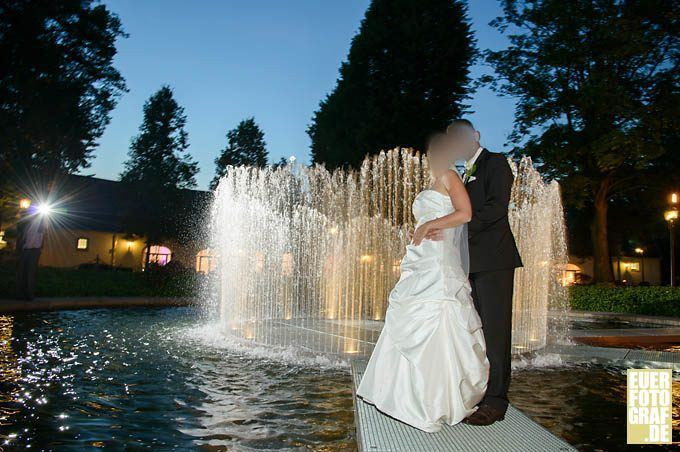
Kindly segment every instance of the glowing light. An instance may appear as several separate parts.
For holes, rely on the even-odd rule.
[[[31,204],[31,203],[30,199],[24,198],[19,201],[19,207],[24,210],[29,208]]]
[[[673,204],[677,204],[678,202],[678,194],[676,193],[672,193],[670,196],[670,203]]]
[[[293,255],[290,253],[284,253],[282,257],[282,270],[284,275],[287,276],[292,276],[293,272],[294,265],[293,260]]]
[[[634,250],[636,254],[642,254],[644,253],[644,249],[643,249],[639,247],[636,247],[638,248],[634,248],[636,249]]]
[[[672,209],[664,212],[664,216],[665,220],[669,222],[673,222],[678,219],[678,210],[674,209]]]
[[[360,258],[360,262],[363,263],[371,263],[373,260],[373,256],[371,255],[365,254],[367,255],[362,255]]]
[[[36,207],[37,211],[40,215],[42,215],[46,216],[51,214],[53,210],[52,211],[52,206],[47,203],[44,203],[40,204]]]

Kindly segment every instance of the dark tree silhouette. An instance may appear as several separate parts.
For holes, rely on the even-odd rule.
[[[281,168],[284,167],[289,164],[289,162],[286,158],[282,157],[281,157],[277,163],[272,164],[272,168],[275,169]]]
[[[498,91],[518,98],[514,131],[510,138],[518,146],[514,152],[529,154],[545,174],[560,181],[567,206],[588,212],[596,281],[613,282],[608,231],[609,209],[613,202],[638,198],[641,191],[651,192],[654,185],[677,170],[677,159],[671,159],[670,135],[677,136],[680,99],[678,95],[678,16],[671,0],[598,0],[540,0],[528,1],[504,0],[504,16],[491,22],[502,31],[513,30],[509,35],[511,46],[505,50],[487,53],[487,59],[495,67],[498,77],[493,82]]]
[[[127,189],[125,223],[129,231],[146,237],[148,247],[159,244],[161,240],[174,236],[178,230],[182,202],[186,198],[181,191],[195,186],[195,176],[199,169],[187,152],[188,144],[188,136],[185,130],[186,118],[184,111],[174,99],[172,90],[168,86],[164,86],[150,97],[144,105],[144,118],[139,133],[132,141],[128,159],[125,163],[125,170],[120,176]],[[148,268],[148,252],[146,266]]]
[[[462,1],[446,0],[373,0],[366,12],[358,34],[353,38],[347,61],[342,64],[337,85],[315,113],[308,132],[312,142],[311,151],[314,162],[323,162],[330,168],[347,165],[357,167],[366,154],[399,146],[422,148],[427,136],[434,131],[443,129],[450,120],[461,115],[465,108],[463,103],[468,93],[469,67],[475,56],[474,41],[466,15],[466,6]]]
[[[45,188],[52,178],[61,173],[69,173],[88,166],[97,141],[110,119],[109,112],[114,108],[118,96],[126,90],[124,80],[112,64],[116,53],[115,40],[124,35],[119,19],[103,5],[86,0],[41,1],[19,0],[4,0],[0,8],[0,173],[0,192]]]
[[[268,153],[266,149],[266,143],[264,140],[264,134],[252,117],[239,122],[238,126],[227,133],[228,144],[215,161],[216,167],[216,173],[210,185],[213,190],[216,187],[221,177],[225,176],[228,166],[234,166],[245,165],[263,167],[267,165],[267,161]]]

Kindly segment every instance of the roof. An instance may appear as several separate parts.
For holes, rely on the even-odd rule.
[[[89,176],[75,175],[70,175],[54,183],[50,198],[55,210],[62,215],[54,225],[66,229],[77,229],[113,232],[123,232],[124,206],[124,184],[118,181],[107,180]],[[209,196],[209,192],[194,190],[184,190],[192,199],[203,200]]]

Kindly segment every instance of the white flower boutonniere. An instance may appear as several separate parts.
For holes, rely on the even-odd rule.
[[[472,164],[469,162],[465,163],[463,178],[463,183],[466,184],[475,180],[477,178],[473,176],[477,168],[476,164]]]

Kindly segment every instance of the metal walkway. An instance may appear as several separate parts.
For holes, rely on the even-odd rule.
[[[426,433],[398,421],[381,413],[373,406],[364,402],[356,397],[356,391],[366,366],[366,360],[353,360],[352,365],[355,419],[359,452],[383,452],[388,451],[421,452],[527,452],[576,451],[573,447],[533,421],[514,407],[510,406],[504,420],[490,426],[476,427],[461,423],[454,426],[445,426],[439,433]]]

